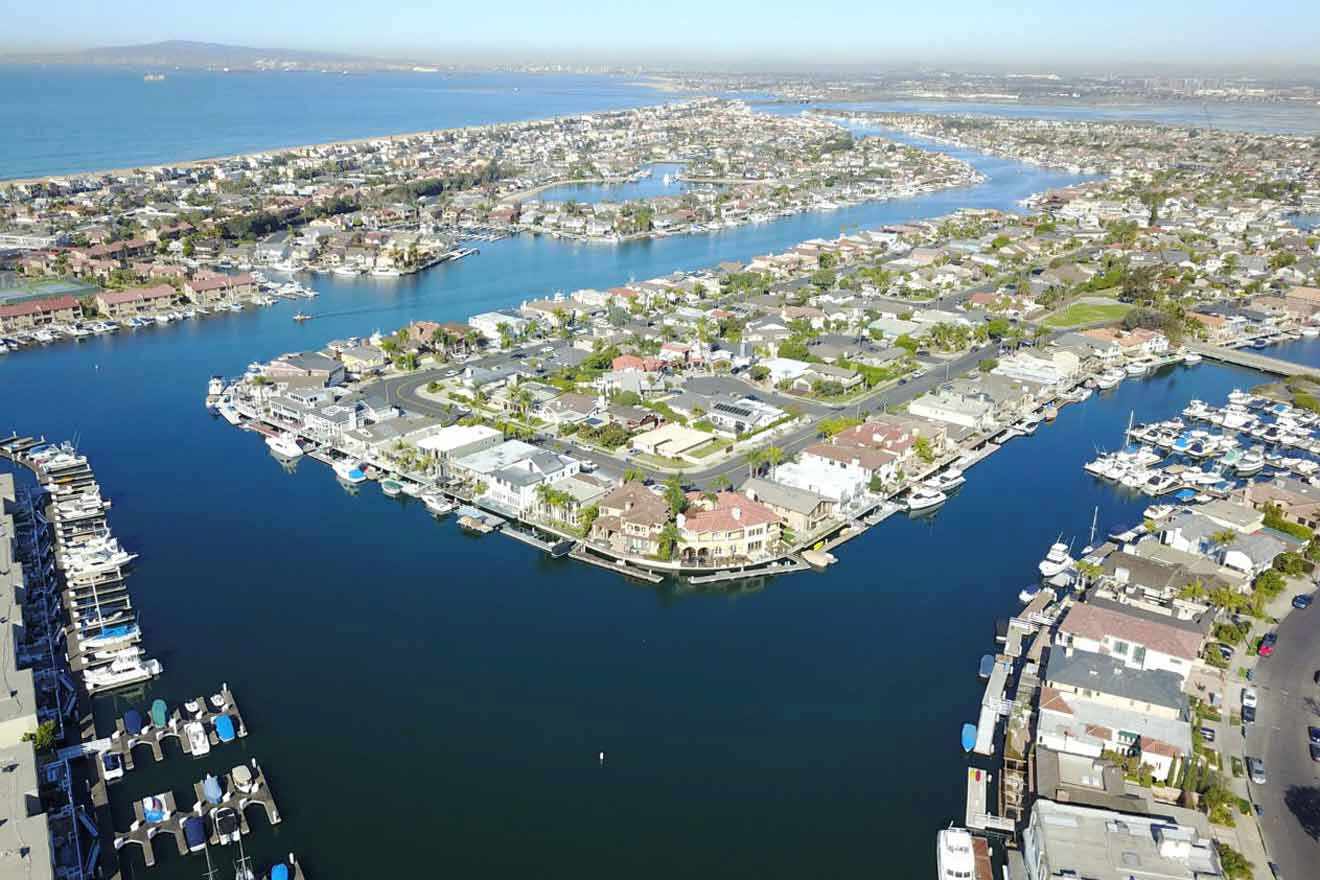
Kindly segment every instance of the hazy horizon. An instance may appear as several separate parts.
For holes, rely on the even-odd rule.
[[[849,72],[922,66],[997,71],[1079,73],[1202,71],[1297,75],[1316,72],[1315,34],[1320,32],[1320,6],[1265,0],[1244,14],[1241,5],[1217,0],[1195,4],[1155,4],[1118,0],[1099,7],[1064,9],[1038,2],[1003,10],[964,0],[923,7],[873,5],[866,8],[831,0],[807,4],[734,0],[718,5],[675,0],[660,11],[644,11],[613,4],[581,3],[566,7],[511,0],[496,7],[466,9],[461,16],[417,1],[374,6],[369,11],[343,0],[289,0],[279,3],[233,0],[202,25],[196,8],[149,0],[135,5],[134,14],[90,0],[73,0],[54,7],[35,6],[11,17],[0,51],[8,55],[50,53],[183,40],[256,48],[347,54],[376,59],[459,65],[557,64],[680,68],[755,72],[815,70]]]

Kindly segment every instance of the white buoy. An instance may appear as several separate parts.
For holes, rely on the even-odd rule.
[[[605,761],[605,752],[601,751],[599,754],[599,762],[602,766]]]

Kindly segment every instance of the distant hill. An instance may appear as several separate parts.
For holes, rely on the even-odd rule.
[[[376,69],[406,66],[398,63],[339,53],[273,48],[258,48],[185,40],[171,40],[139,45],[100,47],[61,53],[10,55],[1,59],[10,62],[30,62],[109,65],[172,68],[217,68],[246,69],[269,68],[317,68],[329,66],[338,69]]]

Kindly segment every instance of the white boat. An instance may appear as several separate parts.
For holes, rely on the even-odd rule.
[[[453,511],[456,506],[440,493],[425,493],[421,497],[427,509],[435,516],[442,516]]]
[[[1203,359],[1199,353],[1193,351],[1189,351],[1183,355],[1182,360],[1185,365],[1195,365],[1201,363]]]
[[[354,277],[360,274],[358,269],[344,266],[333,268],[333,274],[340,276],[349,276]]]
[[[912,512],[932,509],[942,504],[948,500],[948,496],[943,492],[922,486],[913,490],[907,497],[907,509]]]
[[[1051,578],[1071,568],[1075,563],[1068,551],[1068,545],[1061,542],[1057,542],[1049,548],[1045,558],[1038,565],[1038,569],[1041,575],[1046,578]]]
[[[1148,372],[1149,366],[1143,361],[1134,361],[1126,365],[1125,371],[1128,376],[1137,377],[1144,376]]]
[[[402,273],[398,269],[392,268],[374,268],[371,272],[372,277],[400,277]]]
[[[294,434],[283,434],[267,436],[265,442],[272,452],[285,458],[300,458],[304,453]]]
[[[966,829],[948,828],[937,832],[937,850],[938,876],[939,880],[972,880],[975,876],[975,856],[973,851],[972,836]]]
[[[403,489],[403,484],[397,480],[388,478],[380,481],[380,487],[383,493],[389,497],[396,497],[402,493]]]
[[[362,469],[360,463],[355,460],[349,459],[334,464],[333,469],[337,477],[347,483],[356,484],[363,482],[367,479],[366,475]]]
[[[211,746],[204,726],[201,721],[194,720],[184,725],[183,731],[186,737],[190,754],[194,757],[204,756],[209,753]]]
[[[1099,390],[1110,390],[1114,388],[1121,382],[1125,375],[1124,373],[1113,371],[1105,371],[1095,376],[1092,381]]]
[[[153,659],[144,661],[139,657],[126,657],[115,660],[107,666],[84,671],[83,675],[85,687],[89,693],[95,693],[148,680],[161,672],[162,668],[158,660]]]
[[[1237,462],[1235,468],[1238,475],[1245,476],[1250,476],[1259,473],[1263,468],[1265,464],[1265,459],[1263,453],[1259,450],[1254,448],[1244,453]]]
[[[941,492],[947,492],[957,488],[966,483],[966,479],[963,472],[954,466],[925,480],[923,485],[933,490]]]
[[[312,319],[311,315],[299,311],[292,316],[292,320],[296,322],[304,322]]]
[[[1320,337],[1320,328],[1313,325],[1306,325],[1301,328],[1300,332],[1303,337],[1310,339]]]

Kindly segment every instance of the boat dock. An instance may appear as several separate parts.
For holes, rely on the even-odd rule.
[[[116,851],[130,845],[141,846],[145,864],[150,868],[156,863],[153,840],[161,834],[173,835],[179,855],[186,856],[191,852],[184,831],[184,822],[191,817],[200,817],[206,825],[208,843],[212,846],[222,845],[214,816],[219,811],[229,809],[236,813],[238,834],[245,835],[252,831],[246,814],[251,807],[260,807],[270,825],[280,824],[282,818],[263,772],[254,758],[247,764],[238,765],[218,782],[222,795],[215,803],[205,795],[205,780],[194,783],[193,793],[197,800],[188,812],[179,812],[174,792],[168,791],[147,799],[159,812],[149,816],[143,800],[134,801],[134,819],[128,832],[115,835],[113,845]]]
[[[1232,365],[1240,366],[1284,377],[1315,374],[1317,371],[1313,368],[1261,354],[1242,348],[1234,348],[1196,343],[1191,343],[1187,347],[1206,358]]]
[[[640,580],[653,584],[657,584],[665,580],[663,576],[642,568],[629,565],[622,561],[614,561],[590,553],[580,542],[567,556],[572,559],[617,573],[629,578]]]
[[[775,576],[810,570],[811,566],[798,557],[791,557],[757,567],[750,566],[745,568],[725,570],[707,575],[690,575],[685,579],[692,585],[705,585],[760,577]]]
[[[155,762],[164,760],[163,742],[170,737],[175,738],[184,754],[193,755],[193,748],[185,732],[186,725],[196,722],[202,724],[210,746],[218,746],[229,740],[222,740],[215,727],[221,718],[228,718],[235,738],[247,737],[248,730],[232,692],[225,683],[219,692],[208,697],[197,697],[176,708],[166,717],[161,717],[164,711],[153,706],[149,716],[131,719],[126,716],[116,719],[114,730],[108,738],[96,742],[98,753],[118,755],[125,773],[135,769],[134,751],[146,746]],[[103,762],[97,762],[101,781],[105,783]]]

